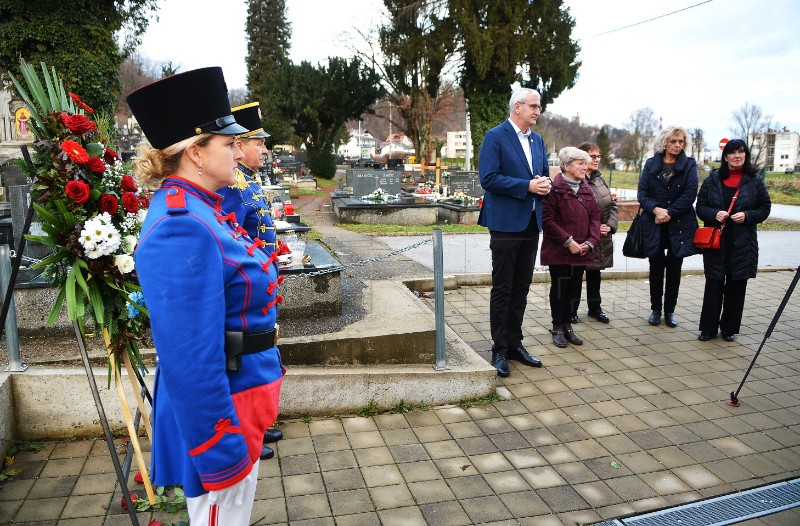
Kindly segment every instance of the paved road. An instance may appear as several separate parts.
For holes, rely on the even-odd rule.
[[[445,274],[462,273],[491,273],[491,260],[488,234],[452,234],[443,236]],[[800,232],[759,231],[759,267],[797,267],[800,263]],[[624,257],[621,252],[626,233],[614,235],[615,252],[614,256],[615,270],[644,270],[648,268],[648,261]],[[409,251],[404,254],[432,271],[433,266],[432,243]],[[408,246],[420,240],[423,236],[400,236],[398,237],[381,237],[377,239],[394,249]],[[702,269],[702,256],[697,255],[684,259],[683,269]]]

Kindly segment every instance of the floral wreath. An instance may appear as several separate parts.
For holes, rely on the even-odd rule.
[[[43,275],[60,290],[47,321],[53,324],[65,302],[69,320],[78,321],[81,332],[85,337],[84,321],[92,318],[96,333],[103,332],[109,352],[124,353],[143,370],[138,344],[144,341],[149,319],[135,272],[133,254],[149,201],[117,154],[107,144],[111,141],[106,129],[110,126],[107,120],[89,118],[95,112],[74,93],[67,93],[55,71],[41,64],[44,86],[34,68],[22,60],[21,64],[22,82],[10,75],[16,90],[31,111],[31,128],[35,138],[33,161],[35,178],[31,188],[32,205],[41,219],[42,235],[26,235],[26,239],[50,246],[54,252],[33,267],[45,269]]]

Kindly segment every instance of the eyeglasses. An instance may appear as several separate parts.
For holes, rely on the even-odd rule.
[[[542,106],[537,104],[528,104],[528,105],[532,110],[536,110],[540,111],[542,110]]]
[[[592,160],[601,159],[602,155],[598,154],[594,154],[596,155],[589,155]]]

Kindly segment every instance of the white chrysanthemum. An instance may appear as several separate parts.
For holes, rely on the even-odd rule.
[[[113,254],[119,248],[121,241],[121,235],[111,222],[111,216],[107,213],[103,213],[85,222],[84,227],[81,232],[80,242],[84,249],[88,259],[95,259],[99,257]]]
[[[125,254],[116,256],[115,255],[114,262],[115,265],[122,274],[126,274],[134,270],[134,259],[129,255]]]

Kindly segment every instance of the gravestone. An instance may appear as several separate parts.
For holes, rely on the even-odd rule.
[[[387,194],[398,195],[401,191],[402,172],[391,170],[354,170],[347,171],[347,184],[353,188],[352,195],[357,198],[372,193],[378,188],[383,189]]]
[[[458,191],[460,191],[469,196],[478,198],[482,198],[484,194],[484,190],[480,185],[480,181],[478,172],[462,172],[453,173],[450,177],[448,182],[449,190],[449,194],[451,195]]]
[[[12,226],[14,239],[14,247],[18,247],[23,231],[28,210],[31,205],[31,201],[29,192],[31,185],[18,185],[9,187],[9,200],[11,207]],[[53,250],[46,245],[28,240],[23,253],[27,259],[23,259],[17,277],[17,283],[45,282],[43,279],[37,279],[44,269],[31,269],[30,266],[36,261],[43,259],[52,254]],[[28,234],[37,235],[42,235],[41,225],[38,214],[34,213]]]

